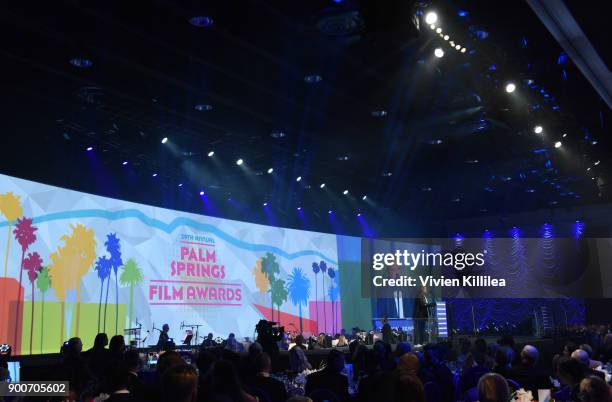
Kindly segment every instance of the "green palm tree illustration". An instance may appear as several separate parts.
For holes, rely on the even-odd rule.
[[[276,280],[276,275],[280,273],[280,267],[278,263],[274,254],[268,252],[262,259],[262,265],[261,269],[263,273],[265,273],[267,277],[270,284],[270,289]],[[272,300],[271,304],[272,304],[271,308],[272,322],[274,319],[274,303]],[[270,293],[272,294],[271,288]]]
[[[131,258],[121,267],[122,271],[119,279],[122,286],[130,286],[130,297],[129,318],[129,322],[131,327],[133,312],[133,294],[134,286],[141,283],[144,278],[142,270],[134,259]],[[128,339],[131,340],[131,333]]]
[[[41,292],[42,297],[41,318],[41,328],[45,329],[44,328],[44,317],[45,295],[46,291],[51,287],[51,278],[47,267],[43,267],[39,273],[36,279],[36,285],[37,289]],[[40,353],[43,353],[43,335],[44,331],[41,329],[41,334]]]
[[[285,281],[281,279],[276,279],[272,284],[270,290],[271,294],[272,306],[277,305],[278,309],[278,322],[280,323],[281,316],[280,315],[280,308],[283,303],[287,300],[288,292],[285,286]]]
[[[310,286],[310,281],[300,267],[294,267],[292,273],[289,275],[287,289],[289,293],[289,298],[293,304],[298,306],[299,314],[300,333],[303,333],[302,318],[302,305],[307,305],[309,296]]]

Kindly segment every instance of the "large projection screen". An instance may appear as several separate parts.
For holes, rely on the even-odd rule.
[[[148,337],[144,345],[156,344],[159,332],[153,329],[169,323],[171,336],[179,344],[186,330],[180,329],[181,323],[203,325],[198,329],[201,336],[209,333],[226,338],[231,331],[238,337],[253,337],[255,324],[263,318],[281,323],[288,330],[310,333],[340,331],[341,321],[336,235],[265,226],[182,212],[92,195],[7,176],[0,175],[0,343],[10,343],[14,354],[57,353],[63,341],[78,335],[87,349],[98,332],[124,335],[124,329],[142,325],[141,338]]]

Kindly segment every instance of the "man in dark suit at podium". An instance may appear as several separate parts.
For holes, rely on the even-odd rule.
[[[414,299],[413,314],[414,338],[414,344],[422,344],[426,342],[425,329],[427,319],[430,318],[429,309],[432,304],[430,299],[427,294],[427,287],[424,286],[419,289],[417,297]]]

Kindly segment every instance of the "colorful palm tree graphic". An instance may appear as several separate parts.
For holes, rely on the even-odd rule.
[[[115,233],[111,233],[107,235],[107,240],[105,243],[106,248],[110,256],[109,262],[111,267],[114,272],[115,276],[116,301],[115,330],[115,334],[117,334],[118,330],[118,270],[123,264],[121,253],[121,249],[120,242],[119,238],[117,238]]]
[[[4,277],[8,277],[8,261],[11,237],[11,223],[13,222],[23,215],[23,209],[20,202],[20,197],[10,192],[0,194],[0,212],[8,222],[8,233],[4,266]]]
[[[31,355],[32,353],[34,319],[35,297],[34,285],[37,279],[38,275],[42,268],[42,259],[37,252],[33,252],[28,254],[23,263],[23,269],[27,271],[28,275],[31,285],[31,310],[30,333],[30,340],[29,351]]]
[[[336,325],[336,318],[337,314],[336,307],[336,300],[338,299],[339,291],[336,278],[337,278],[335,270],[332,268],[328,268],[327,272],[332,282],[329,288],[328,293],[329,298],[332,303],[332,330],[335,334],[337,330]]]
[[[285,286],[285,281],[281,279],[277,279],[272,283],[270,291],[272,303],[273,307],[276,304],[278,308],[278,320],[279,324],[281,319],[280,310],[281,306],[287,299],[288,294],[287,290]]]
[[[80,304],[81,294],[80,279],[87,273],[96,257],[95,253],[96,243],[93,230],[87,228],[80,224],[75,225],[71,225],[72,233],[61,237],[65,245],[57,248],[59,249],[49,256],[52,262],[49,268],[50,273],[53,278],[52,285],[56,296],[61,304],[61,322],[60,339],[63,343],[65,319],[65,300],[67,291],[77,289],[76,333],[78,337],[80,318]]]
[[[134,286],[141,283],[144,279],[142,269],[138,265],[135,260],[130,258],[122,267],[122,272],[119,279],[120,279],[122,286],[130,286],[130,297],[129,318],[129,322],[131,326],[133,314],[133,294]],[[131,340],[131,334],[130,332],[129,340]]]
[[[105,280],[110,279],[110,273],[111,269],[109,261],[106,256],[100,256],[96,261],[94,270],[97,272],[98,277],[101,281],[100,292],[99,304],[98,323],[98,333],[100,332],[101,312],[101,306],[102,296],[104,285]],[[105,307],[105,318],[106,316],[106,305]],[[105,324],[104,326],[104,333],[105,331]],[[108,298],[108,291],[107,296]]]
[[[47,290],[51,287],[51,279],[49,275],[48,267],[43,267],[41,271],[38,273],[36,281],[36,286],[41,293],[42,297],[41,318],[41,328],[44,328],[44,316],[45,298],[45,294]],[[41,342],[40,353],[43,353],[43,332],[41,329]]]
[[[313,261],[312,265],[312,269],[315,275],[315,304],[316,316],[317,326],[318,324],[319,315],[318,308],[318,283],[317,278],[320,271],[319,264]]]
[[[270,285],[270,291],[272,295],[272,288],[276,280],[275,275],[280,273],[280,267],[278,263],[274,254],[268,252],[263,258],[262,265],[262,272],[265,273]],[[275,300],[271,299],[271,308],[272,322],[274,319],[274,301]]]
[[[324,319],[324,332],[328,333],[327,332],[326,312],[325,285],[325,275],[327,272],[327,266],[325,262],[324,261],[320,261],[319,266],[320,269],[322,274],[322,289],[323,297]]]
[[[302,305],[307,305],[310,292],[310,282],[300,267],[294,267],[292,272],[289,276],[287,289],[289,293],[289,298],[293,304],[298,306],[299,314],[300,333],[303,333],[302,316]]]
[[[13,232],[17,241],[21,245],[22,251],[19,280],[18,296],[15,321],[14,340],[13,344],[17,345],[19,324],[21,317],[19,316],[20,310],[20,305],[22,298],[21,292],[22,290],[22,284],[24,263],[25,255],[30,246],[36,241],[36,233],[37,228],[32,225],[32,219],[24,217],[17,221],[17,223]]]
[[[262,303],[263,305],[265,302],[265,294],[268,290],[270,285],[268,281],[267,275],[263,271],[263,259],[259,258],[256,262],[256,264],[253,268],[252,272],[255,278],[256,288],[261,292],[263,300]]]

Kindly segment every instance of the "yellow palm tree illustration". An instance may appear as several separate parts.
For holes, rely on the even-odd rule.
[[[4,277],[7,277],[8,271],[8,261],[11,236],[11,222],[15,221],[23,215],[23,209],[21,205],[20,198],[19,196],[12,193],[12,192],[8,192],[0,195],[0,212],[6,219],[9,223],[8,228],[8,235],[6,249],[4,269]]]
[[[80,224],[75,225],[71,225],[72,234],[62,236],[61,240],[64,241],[64,246],[58,247],[57,251],[51,254],[50,258],[52,262],[49,268],[50,273],[53,278],[52,285],[56,295],[61,303],[61,323],[60,340],[63,342],[65,300],[67,291],[77,289],[77,295],[76,337],[78,336],[79,330],[81,289],[80,285],[81,279],[89,270],[93,263],[96,257],[95,250],[97,245],[94,234],[93,229],[89,229]]]
[[[256,260],[256,264],[253,268],[252,272],[255,278],[256,288],[261,292],[262,298],[262,304],[266,303],[265,302],[265,295],[269,288],[269,282],[266,273],[262,269],[263,261],[262,257]]]

